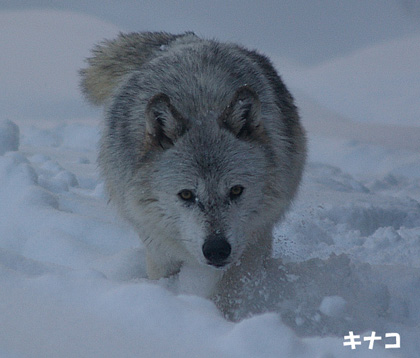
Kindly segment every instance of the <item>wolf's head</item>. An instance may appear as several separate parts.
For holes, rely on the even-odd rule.
[[[268,175],[270,154],[266,144],[267,140],[261,120],[260,102],[256,93],[248,86],[243,86],[237,90],[230,103],[221,113],[210,113],[204,118],[186,119],[176,110],[167,94],[158,94],[151,98],[146,109],[146,135],[145,152],[159,153],[155,158],[150,187],[153,192],[154,204],[159,206],[161,225],[172,226],[173,232],[178,232],[180,237],[175,237],[198,262],[218,267],[225,267],[237,261],[253,236],[253,230],[257,230],[264,215],[263,210],[264,193]]]

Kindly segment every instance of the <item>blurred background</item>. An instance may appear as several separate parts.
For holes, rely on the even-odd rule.
[[[377,123],[420,127],[420,0],[324,0],[308,1],[304,0],[226,1],[215,0],[173,1],[156,0],[152,1],[75,0],[71,1],[31,0],[25,1],[1,0],[0,5],[0,64],[1,68],[0,93],[1,117],[16,121],[98,117],[100,112],[85,103],[78,90],[78,71],[93,45],[105,38],[112,38],[120,31],[164,31],[176,33],[193,31],[200,36],[239,43],[259,50],[271,58],[282,76],[300,102],[311,103],[312,113],[316,103],[319,117],[326,117],[328,112],[359,123]],[[310,127],[311,118],[304,118]]]

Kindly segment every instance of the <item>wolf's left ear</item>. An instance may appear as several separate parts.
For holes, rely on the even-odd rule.
[[[187,131],[188,127],[188,123],[171,103],[170,98],[165,94],[161,93],[154,96],[150,99],[146,108],[146,145],[150,147],[160,147],[163,149],[167,149],[174,145],[175,141]]]
[[[247,85],[241,87],[237,90],[230,103],[226,108],[218,120],[220,126],[229,130],[238,138],[248,139],[256,138],[263,132],[263,128],[260,117],[261,113],[261,107],[259,98],[256,92],[252,88]]]

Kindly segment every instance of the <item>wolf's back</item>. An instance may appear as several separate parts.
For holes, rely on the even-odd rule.
[[[184,37],[197,38],[191,31],[180,35],[175,35],[163,32],[143,32],[139,33],[120,34],[115,40],[106,40],[96,46],[92,52],[93,56],[87,59],[88,67],[80,71],[82,79],[81,84],[82,89],[86,97],[92,104],[99,105],[103,104],[112,94],[114,89],[119,83],[122,77],[129,73],[138,69],[143,65],[153,59],[161,50],[163,46],[167,46],[180,37]]]

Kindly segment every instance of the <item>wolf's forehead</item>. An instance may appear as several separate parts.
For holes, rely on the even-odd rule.
[[[190,153],[181,160],[185,160],[185,165],[194,178],[200,178],[201,181],[209,183],[220,182],[229,182],[241,179],[246,180],[246,178],[254,177],[256,169],[260,167],[265,160],[248,145],[234,138],[229,138],[223,141],[223,138],[216,139],[207,138],[207,139],[198,141],[183,153]]]
[[[195,124],[175,143],[173,148],[166,151],[159,162],[159,175],[170,180],[162,183],[170,182],[176,184],[176,189],[195,188],[199,186],[218,191],[225,190],[227,186],[233,186],[239,184],[245,185],[262,180],[261,175],[266,172],[265,167],[266,161],[262,150],[255,144],[240,140],[227,130],[220,127],[214,118],[207,118],[208,121],[199,125]],[[175,188],[167,188],[171,192]]]
[[[207,172],[212,173],[221,171],[225,171],[232,167],[236,167],[241,162],[245,161],[248,153],[247,145],[234,138],[231,134],[222,129],[215,123],[211,124],[207,122],[196,130],[192,130],[186,135],[184,144],[187,148],[186,152],[190,152],[190,157],[192,164],[198,168],[202,172]]]

